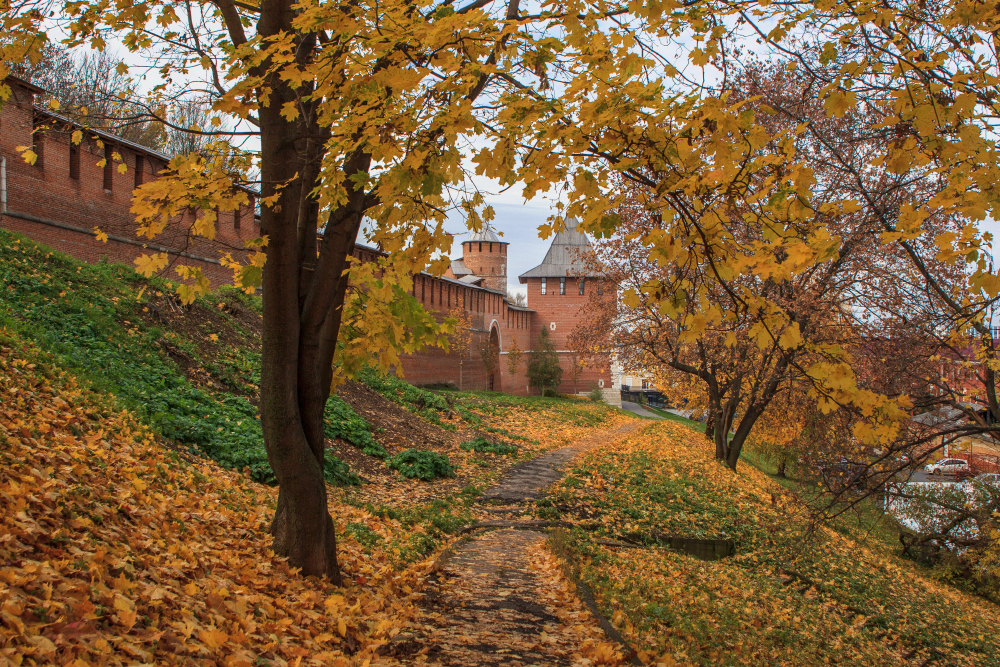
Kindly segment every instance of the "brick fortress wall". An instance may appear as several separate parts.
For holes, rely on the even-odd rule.
[[[201,267],[214,286],[231,282],[233,271],[223,268],[219,259],[224,252],[242,255],[246,241],[260,236],[259,223],[254,219],[252,202],[237,212],[220,212],[214,241],[188,234],[198,211],[190,212],[174,221],[162,234],[147,242],[137,236],[134,216],[130,213],[132,192],[139,184],[152,180],[167,165],[163,155],[104,137],[101,147],[93,132],[86,132],[79,146],[71,143],[72,123],[34,107],[34,90],[12,84],[13,94],[0,111],[0,156],[6,158],[6,182],[7,214],[2,216],[2,226],[24,234],[83,261],[94,262],[104,259],[130,265],[141,255],[170,250],[171,265],[183,258],[185,264]],[[33,165],[26,162],[17,147],[32,146],[38,158]],[[95,227],[110,237],[106,244],[96,239]],[[124,175],[117,170],[120,164],[127,166]],[[169,266],[167,277],[178,278]],[[121,156],[121,162],[113,160],[114,152]]]
[[[0,157],[6,158],[7,215],[0,215],[0,225],[86,262],[110,261],[132,266],[140,255],[168,251],[172,262],[200,266],[215,288],[232,281],[232,272],[221,265],[218,258],[227,251],[237,260],[245,258],[244,242],[261,235],[251,207],[243,207],[237,216],[232,212],[220,213],[215,241],[191,237],[188,231],[198,211],[193,211],[173,222],[164,233],[149,241],[139,238],[130,208],[133,188],[155,177],[166,165],[165,157],[102,134],[106,148],[101,148],[88,132],[79,147],[71,147],[72,125],[34,106],[34,89],[12,83],[13,96],[0,109]],[[440,319],[460,303],[469,311],[472,327],[472,342],[460,365],[459,355],[436,348],[403,357],[403,374],[413,384],[451,384],[468,389],[488,389],[491,382],[479,348],[494,331],[502,354],[492,381],[492,389],[517,394],[528,394],[525,372],[533,329],[537,328],[532,310],[512,306],[505,300],[507,243],[484,243],[483,253],[471,248],[475,270],[485,272],[492,289],[468,285],[454,280],[422,274],[415,276],[412,295]],[[516,373],[510,374],[505,353],[515,336],[525,355]],[[119,153],[128,170],[122,175],[113,161],[111,170],[97,165],[111,150]],[[34,166],[25,162],[18,148],[32,145],[39,157]],[[355,255],[364,260],[373,250],[358,245]],[[96,239],[95,226],[110,237],[106,243]],[[164,274],[172,279],[178,277],[172,270]]]

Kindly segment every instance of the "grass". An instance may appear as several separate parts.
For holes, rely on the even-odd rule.
[[[995,605],[932,578],[925,569],[892,554],[889,532],[875,513],[814,527],[799,502],[768,475],[747,464],[734,473],[714,459],[704,436],[676,423],[659,422],[639,434],[584,457],[557,488],[556,503],[564,517],[590,527],[562,535],[560,545],[580,565],[579,576],[594,589],[602,609],[650,661],[663,663],[820,665],[830,662],[859,665],[904,663],[903,656],[918,661],[936,657],[943,664],[996,664],[1000,649],[1000,615]],[[663,535],[690,537],[727,537],[736,543],[736,555],[709,563],[659,546]],[[625,540],[642,545],[638,548],[614,549],[600,540]],[[792,480],[782,480],[788,490],[808,491]]]
[[[257,409],[247,397],[227,390],[220,382],[217,391],[195,386],[165,350],[169,347],[180,350],[197,364],[201,362],[196,341],[162,326],[147,324],[143,316],[149,298],[170,289],[161,279],[144,279],[129,267],[111,264],[85,265],[20,236],[0,229],[0,325],[48,352],[56,364],[88,382],[94,390],[114,396],[119,406],[134,412],[144,423],[163,436],[205,454],[225,467],[248,471],[253,480],[273,484],[276,480],[267,460]],[[233,346],[215,356],[215,367],[236,382],[255,386],[259,377],[259,355]],[[325,470],[328,481],[342,484],[356,481],[343,463],[328,455]],[[258,309],[257,300],[232,290],[206,298],[199,304],[210,309],[218,299],[238,300],[244,307]]]

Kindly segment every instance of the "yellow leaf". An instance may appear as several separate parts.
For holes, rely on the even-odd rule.
[[[83,134],[81,130],[77,130],[72,133],[71,138],[72,143],[78,145],[82,142]]]
[[[143,255],[133,261],[137,266],[137,272],[146,277],[150,277],[155,273],[165,268],[168,262],[168,254],[164,252],[151,255]]]
[[[781,335],[779,339],[779,345],[784,349],[794,349],[802,345],[802,339],[800,329],[797,322],[792,322]]]
[[[100,242],[105,243],[108,241],[108,235],[102,231],[99,227],[96,226],[92,229],[96,237]]]
[[[223,631],[217,628],[212,628],[208,630],[203,630],[199,632],[199,637],[204,644],[210,648],[213,649],[220,647],[229,639],[229,635]]]
[[[341,616],[338,620],[338,632],[342,637],[346,637],[347,629],[347,625],[345,619]]]
[[[127,165],[123,163],[118,165],[117,169],[120,174],[125,174],[127,171]]]

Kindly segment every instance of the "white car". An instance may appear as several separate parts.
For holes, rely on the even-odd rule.
[[[940,474],[949,474],[953,475],[962,472],[970,472],[969,464],[963,459],[946,458],[936,462],[925,466],[925,471],[929,474],[933,475]]]

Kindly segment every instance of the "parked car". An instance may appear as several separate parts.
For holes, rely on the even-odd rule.
[[[970,471],[969,465],[965,460],[950,458],[946,458],[934,463],[926,465],[925,470],[928,474],[935,475],[944,474],[955,475],[959,473],[966,473]]]

